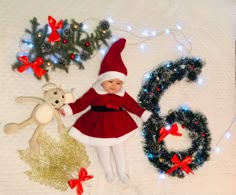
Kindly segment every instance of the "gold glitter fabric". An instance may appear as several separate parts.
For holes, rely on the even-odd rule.
[[[78,176],[78,171],[83,167],[88,167],[89,163],[89,159],[84,146],[80,143],[71,137],[66,132],[60,136],[58,140],[49,136],[45,133],[42,133],[39,138],[40,147],[40,155],[36,155],[29,150],[31,149],[28,148],[24,150],[19,150],[20,157],[24,162],[30,166],[31,170],[25,172],[28,177],[34,181],[44,185],[47,185],[59,190],[64,191],[69,187],[67,181]]]

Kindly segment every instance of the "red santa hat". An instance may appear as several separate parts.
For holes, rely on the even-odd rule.
[[[98,77],[99,82],[101,83],[104,81],[116,78],[120,79],[123,82],[127,75],[127,70],[125,65],[122,60],[121,56],[121,52],[122,52],[125,46],[126,40],[123,38],[121,38],[112,45],[102,61]]]

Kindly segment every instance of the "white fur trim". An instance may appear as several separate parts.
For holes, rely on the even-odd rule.
[[[126,140],[136,133],[137,130],[138,132],[138,128],[123,136],[116,138],[98,138],[89,136],[82,133],[74,127],[72,127],[69,132],[69,135],[84,144],[85,144],[93,146],[109,146],[123,143]]]
[[[68,105],[66,105],[61,108],[64,110],[65,114],[65,116],[68,116],[73,115],[73,112],[70,106]]]
[[[145,110],[141,116],[141,119],[145,122],[148,120],[152,113],[152,112]]]
[[[103,81],[104,81],[117,78],[117,79],[121,79],[119,80],[124,81],[126,77],[126,75],[120,72],[114,71],[110,71],[106,72],[98,76],[98,79],[101,84]]]
[[[103,94],[108,94],[108,92],[104,90],[104,89],[101,84],[100,81],[98,81],[92,86],[93,88],[97,93],[102,95]],[[123,87],[122,87],[120,91],[118,93],[114,93],[117,95],[122,97],[123,95],[124,97],[125,91]]]

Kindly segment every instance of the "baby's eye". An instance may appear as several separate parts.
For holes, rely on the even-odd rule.
[[[54,92],[55,95],[57,95],[57,92]]]
[[[57,104],[60,102],[57,100],[54,102]]]
[[[64,95],[62,95],[62,98],[64,98]]]

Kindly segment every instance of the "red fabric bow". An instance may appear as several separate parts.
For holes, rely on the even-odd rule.
[[[59,29],[63,27],[63,22],[61,19],[56,25],[56,21],[53,17],[49,16],[48,15],[48,20],[49,26],[50,26],[52,31],[48,38],[48,41],[51,42],[56,42],[60,41],[60,36],[57,31]]]
[[[186,173],[188,174],[190,173],[195,174],[192,171],[187,165],[192,163],[192,159],[191,156],[188,156],[182,161],[181,162],[176,154],[174,155],[173,156],[171,160],[175,165],[166,172],[168,174],[172,173],[175,170],[179,167]]]
[[[113,104],[106,104],[106,108],[111,108],[117,110],[121,109],[120,108],[120,107],[112,105]]]
[[[159,143],[169,134],[177,136],[182,136],[182,135],[179,131],[178,133],[178,128],[177,124],[173,124],[170,129],[165,129],[163,126],[160,130],[160,136],[158,140],[158,144]]]
[[[76,185],[77,189],[77,195],[81,195],[83,192],[82,182],[90,179],[94,177],[92,175],[88,175],[87,170],[85,168],[81,168],[78,174],[78,179],[72,179],[68,181],[69,186],[73,189]]]
[[[27,56],[22,56],[18,58],[20,61],[24,63],[22,66],[18,67],[18,69],[16,69],[20,72],[23,72],[29,68],[31,67],[36,75],[40,78],[47,72],[42,68],[41,69],[41,64],[43,64],[43,59],[41,57],[37,57],[35,61],[33,62],[29,62],[29,60]]]

